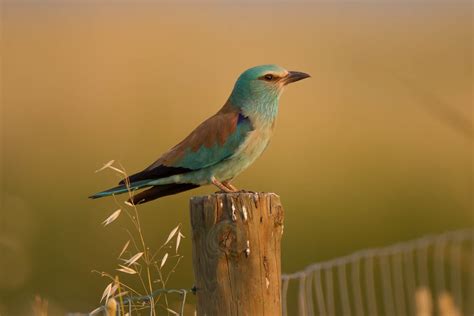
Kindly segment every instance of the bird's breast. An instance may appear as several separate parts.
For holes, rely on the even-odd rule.
[[[233,155],[222,162],[214,166],[210,169],[211,175],[221,180],[231,180],[251,165],[265,150],[269,143],[273,133],[273,124],[266,126],[260,126],[257,124],[252,124],[255,128],[246,134],[245,138]]]
[[[268,145],[270,141],[272,134],[273,134],[271,129],[257,130],[259,129],[249,132],[245,140],[236,152],[234,156],[243,156],[248,159],[252,162],[261,155]]]
[[[256,126],[252,131],[247,134],[245,139],[239,147],[231,158],[234,164],[236,169],[239,169],[238,174],[245,169],[257,159],[264,151],[267,147],[273,134],[273,124],[266,126]]]

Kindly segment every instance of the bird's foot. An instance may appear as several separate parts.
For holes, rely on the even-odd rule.
[[[228,191],[220,190],[213,192],[216,193],[222,194],[225,193],[246,193],[255,194],[258,192],[254,191],[253,191],[241,189],[241,190],[232,191]]]
[[[242,189],[235,192],[240,193],[251,193],[253,194],[257,193],[257,192],[249,190]]]
[[[226,186],[215,178],[216,177],[212,177],[211,180],[214,185],[222,191],[218,193],[234,193],[235,191]]]
[[[230,181],[223,181],[222,184],[234,192],[239,192],[240,190],[231,184]]]

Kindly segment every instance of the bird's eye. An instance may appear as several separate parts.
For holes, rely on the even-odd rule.
[[[265,80],[269,81],[273,80],[274,76],[270,74],[268,74],[264,76]]]

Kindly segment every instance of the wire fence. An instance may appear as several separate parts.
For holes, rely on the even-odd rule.
[[[314,264],[299,272],[282,276],[282,291],[283,315],[328,315],[361,316],[370,315],[401,316],[405,315],[428,316],[434,315],[449,316],[474,315],[474,230],[469,229],[450,232],[397,244],[383,248],[366,250],[333,260]]]

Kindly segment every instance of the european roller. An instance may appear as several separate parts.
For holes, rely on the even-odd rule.
[[[213,184],[225,193],[238,192],[237,188],[231,184],[232,180],[254,162],[264,151],[268,145],[272,136],[278,111],[280,97],[286,85],[310,77],[306,72],[289,71],[277,65],[261,65],[249,69],[241,74],[235,84],[231,94],[227,101],[217,113],[206,120],[190,133],[185,139],[165,153],[147,168],[121,181],[117,187],[95,194],[90,198],[96,198],[145,189],[131,198],[130,202],[134,204],[144,203],[161,197],[178,193],[204,185]]]

